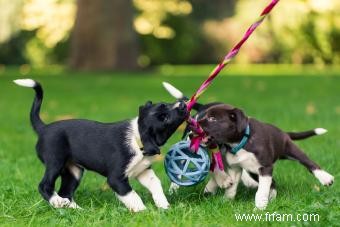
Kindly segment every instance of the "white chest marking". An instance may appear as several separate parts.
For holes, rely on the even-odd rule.
[[[226,153],[226,157],[227,163],[231,166],[239,166],[244,169],[250,172],[257,174],[259,174],[259,169],[261,166],[253,153],[247,151],[243,149],[242,149],[235,154],[233,154],[229,152]]]
[[[154,158],[155,157],[145,156],[144,157],[143,152],[140,148],[136,140],[140,140],[140,136],[138,128],[138,117],[131,121],[131,125],[130,132],[128,132],[128,137],[126,138],[126,142],[130,148],[131,152],[133,152],[133,156],[128,165],[125,172],[126,176],[131,177],[135,177],[138,175],[150,166]]]

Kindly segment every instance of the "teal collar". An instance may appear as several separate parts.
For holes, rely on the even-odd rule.
[[[240,143],[233,147],[231,147],[231,150],[230,150],[232,154],[235,154],[245,146],[248,141],[250,134],[250,128],[249,123],[246,128],[245,133],[243,137],[240,142]]]

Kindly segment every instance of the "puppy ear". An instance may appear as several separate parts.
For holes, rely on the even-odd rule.
[[[144,104],[146,105],[139,106],[139,115],[144,115],[142,114],[146,112],[145,111],[149,109],[151,106],[152,108],[152,102],[150,101],[148,101]]]
[[[238,133],[242,133],[245,129],[246,128],[248,123],[248,119],[242,110],[235,108],[231,113],[230,118],[235,118],[235,121],[237,125],[237,129]],[[234,115],[235,116],[231,116],[233,113]]]
[[[148,108],[152,106],[152,101],[147,101],[144,106],[144,107]]]

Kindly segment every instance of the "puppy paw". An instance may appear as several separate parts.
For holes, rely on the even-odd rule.
[[[129,210],[136,213],[139,212],[143,211],[147,209],[145,206],[146,205],[135,205],[137,206],[130,207]]]
[[[72,200],[68,206],[69,208],[76,209],[84,209],[82,208],[72,199]]]
[[[259,195],[261,194],[256,193],[255,200],[255,205],[257,209],[262,210],[266,209],[267,205],[268,205],[269,199],[267,196]]]
[[[171,195],[177,193],[177,190],[181,187],[175,183],[171,182],[169,189],[169,194]]]
[[[216,188],[209,188],[208,185],[204,188],[204,192],[202,193],[209,195],[207,194],[215,195],[217,191]]]
[[[55,208],[59,208],[68,207],[71,202],[69,199],[60,197],[55,191],[54,193],[49,200],[49,203]]]
[[[210,179],[204,189],[204,194],[210,194],[214,195],[216,194],[218,185],[217,184],[213,178],[210,178]]]
[[[313,171],[314,176],[319,180],[321,184],[325,186],[329,186],[333,184],[334,180],[334,176],[333,176],[327,172],[323,170],[319,169],[317,169]]]
[[[155,203],[158,208],[165,209],[169,209],[170,207],[170,205],[167,200],[163,201],[158,201],[156,202],[155,200]]]
[[[269,201],[274,200],[276,198],[277,194],[277,190],[275,189],[271,189],[269,193]]]
[[[232,178],[228,176],[225,172],[220,170],[216,170],[213,175],[215,180],[217,184],[220,188],[224,188],[225,189],[230,187],[233,183]]]
[[[117,197],[130,211],[135,212],[139,212],[145,210],[146,210],[146,208],[143,202],[136,192],[135,191],[131,191],[125,195],[122,196],[117,194]]]
[[[160,194],[158,195],[153,196],[154,201],[157,207],[163,209],[167,209],[171,206],[170,205],[167,200],[165,196]]]
[[[236,190],[232,189],[226,189],[224,196],[225,199],[230,200],[234,200],[236,195]]]

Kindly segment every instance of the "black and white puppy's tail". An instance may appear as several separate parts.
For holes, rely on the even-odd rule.
[[[190,99],[184,95],[181,91],[169,83],[167,82],[162,82],[163,87],[170,93],[170,95],[177,99],[179,101],[187,101]],[[204,105],[199,103],[195,103],[193,107],[193,109],[197,111],[201,109]]]
[[[40,110],[43,98],[43,90],[40,84],[37,82],[31,79],[19,79],[12,81],[16,84],[20,86],[32,88],[34,89],[36,94],[31,108],[30,117],[31,122],[32,126],[35,131],[35,132],[40,133],[41,129],[45,126],[44,122],[41,120],[40,115]]]
[[[167,82],[162,82],[163,87],[175,98],[177,99],[181,99],[188,100],[188,98],[184,96],[184,94],[179,90],[175,87],[169,83]]]
[[[293,141],[294,140],[300,140],[308,138],[313,136],[320,135],[327,133],[327,130],[323,128],[315,128],[315,129],[302,132],[287,132],[287,133]]]

